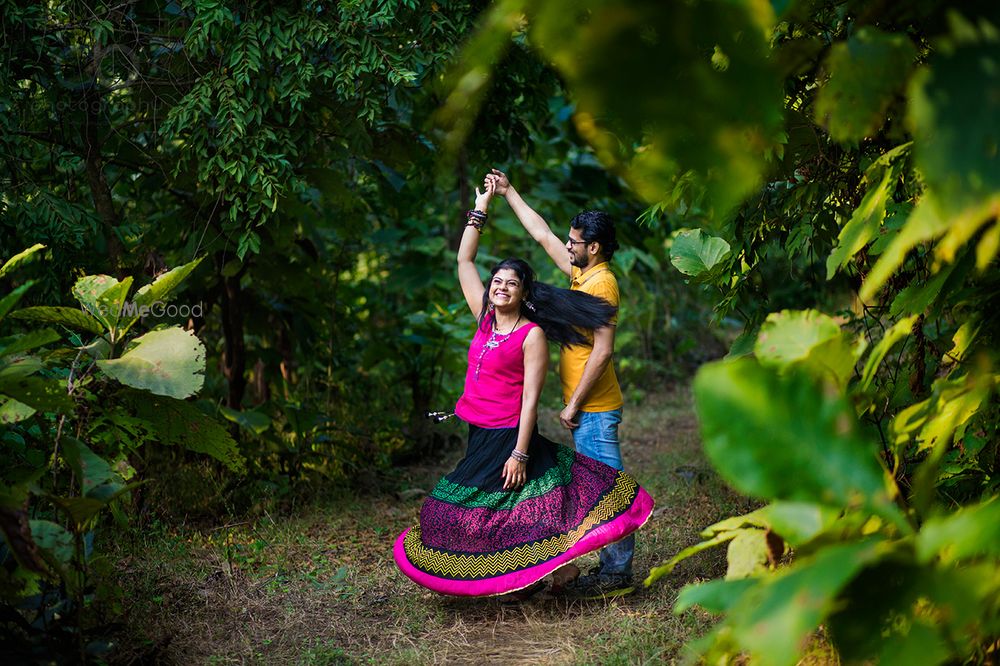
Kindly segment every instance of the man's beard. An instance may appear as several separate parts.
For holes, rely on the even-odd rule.
[[[571,255],[571,265],[579,268],[583,268],[587,266],[587,262],[588,258],[586,255],[581,256],[573,253]]]

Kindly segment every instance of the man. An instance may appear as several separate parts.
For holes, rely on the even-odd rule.
[[[621,421],[623,399],[612,362],[616,326],[612,324],[594,331],[587,336],[593,340],[590,346],[573,346],[562,350],[560,371],[565,407],[559,415],[560,423],[571,431],[577,451],[618,469],[623,470],[617,429]],[[608,265],[617,247],[613,219],[604,212],[584,211],[571,220],[568,238],[565,242],[556,236],[542,217],[523,200],[504,173],[494,169],[485,179],[492,182],[496,193],[504,197],[530,236],[543,247],[552,260],[571,280],[571,288],[603,298],[616,307],[620,304],[617,282]],[[632,592],[632,563],[634,552],[634,536],[630,536],[603,549],[600,554],[600,565],[566,587],[573,593],[582,596],[608,596]]]

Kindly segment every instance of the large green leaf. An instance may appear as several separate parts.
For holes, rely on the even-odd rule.
[[[19,267],[29,262],[34,256],[38,252],[47,246],[39,243],[13,256],[4,263],[0,268],[0,279],[11,273]]]
[[[73,403],[67,393],[65,381],[40,377],[30,376],[0,379],[0,394],[6,395],[39,411],[45,412],[68,413],[73,410]]]
[[[529,39],[560,71],[577,103],[574,120],[578,131],[595,149],[599,160],[622,173],[640,196],[651,202],[662,200],[680,177],[693,178],[706,190],[705,200],[718,215],[727,212],[757,185],[765,165],[765,151],[774,145],[782,122],[783,96],[773,62],[768,58],[768,34],[775,16],[769,4],[743,0],[701,0],[697,2],[667,2],[646,0],[624,3],[613,0],[550,0],[532,2]],[[641,149],[633,152],[630,147],[642,143]]]
[[[138,309],[144,307],[150,307],[157,303],[166,301],[195,268],[199,265],[203,257],[174,268],[156,278],[153,282],[138,289],[133,298],[131,304],[137,312],[131,313],[127,312],[121,323],[123,332],[127,331],[139,318]]]
[[[697,605],[712,613],[722,613],[728,611],[749,590],[759,583],[756,579],[714,580],[694,585],[688,585],[681,589],[674,608],[675,613],[681,613],[693,606]]]
[[[937,556],[948,562],[959,561],[978,555],[988,555],[1000,558],[1000,501],[995,497],[985,503],[963,508],[950,515],[933,517],[923,525],[917,536],[916,543],[917,557],[924,562],[929,562]]]
[[[73,535],[63,527],[53,522],[45,520],[29,520],[32,539],[37,546],[44,551],[45,559],[56,566],[60,570],[65,570],[72,561],[75,551]]]
[[[775,502],[760,510],[760,516],[775,533],[781,536],[783,540],[792,546],[797,547],[808,542],[832,526],[840,515],[840,511],[830,507],[811,503],[791,502]]]
[[[826,127],[834,140],[841,142],[855,142],[876,132],[885,121],[885,113],[894,96],[901,90],[916,55],[916,49],[912,41],[903,33],[884,33],[870,26],[864,26],[847,41],[833,44],[824,63],[830,78],[820,89],[816,99],[816,122]]]
[[[121,284],[118,280],[111,276],[105,275],[89,275],[79,278],[72,288],[72,294],[78,300],[85,311],[102,323],[104,328],[109,329],[113,328],[119,313],[110,312],[106,302],[102,303],[101,296],[106,292],[113,289],[112,294],[116,293]]]
[[[836,507],[862,506],[888,519],[902,529],[910,529],[886,490],[887,476],[875,457],[875,449],[859,436],[853,409],[843,397],[824,392],[810,376],[796,369],[785,373],[760,365],[756,360],[743,358],[704,365],[694,380],[694,392],[706,453],[720,474],[736,488],[748,494],[771,499],[807,502]]]
[[[759,584],[750,589],[730,608],[724,624],[732,629],[732,636],[740,647],[748,651],[762,664],[781,666],[795,664],[806,638],[837,606],[836,601],[838,593],[863,567],[881,558],[883,550],[879,542],[874,540],[860,543],[834,545],[820,551],[813,557],[796,562],[792,567],[775,576],[766,578]]]
[[[71,437],[64,437],[62,442],[63,456],[80,481],[84,495],[89,494],[96,487],[110,480],[119,478],[117,474],[113,471],[109,463],[89,449],[83,442]]]
[[[763,364],[783,369],[797,367],[804,369],[814,376],[832,378],[841,386],[845,386],[854,369],[856,352],[838,325],[831,317],[814,310],[796,311],[786,310],[779,313],[771,313],[761,328],[753,351]]]
[[[0,424],[6,425],[16,423],[31,417],[37,410],[12,398],[0,395]]]
[[[133,277],[127,277],[119,282],[108,287],[97,298],[97,306],[99,310],[109,328],[116,329],[116,339],[120,339],[122,332],[118,330],[123,316],[129,318],[126,308],[128,303],[127,298],[133,281]]]
[[[178,398],[185,398],[195,394],[201,389],[204,380],[205,360],[205,347],[195,335],[178,327],[152,331],[134,340],[135,345],[119,358],[96,361],[102,370],[122,383],[132,387],[147,390],[152,393]]]
[[[181,446],[193,451],[202,453],[212,456],[234,471],[241,472],[245,470],[245,462],[239,452],[237,444],[222,425],[216,420],[201,411],[193,404],[184,401],[135,393],[130,393],[126,398],[135,414],[154,425],[156,438],[163,444]]]
[[[693,277],[698,277],[710,271],[728,256],[730,252],[730,245],[724,239],[705,234],[699,229],[680,232],[673,241],[670,251],[671,262],[680,272]]]
[[[8,344],[0,349],[0,356],[22,353],[50,343],[60,339],[61,336],[55,331],[51,329],[46,328],[29,332],[22,335],[15,336],[13,340]]]
[[[12,318],[28,321],[60,325],[85,333],[100,334],[105,330],[101,322],[80,309],[64,307],[40,306],[21,309],[11,314]]]
[[[956,235],[945,254],[949,255],[973,235],[978,227],[1000,211],[1000,121],[1000,45],[995,32],[978,43],[947,44],[933,51],[927,65],[914,77],[910,91],[909,120],[913,128],[916,163],[933,194],[939,214],[950,221],[949,233]]]

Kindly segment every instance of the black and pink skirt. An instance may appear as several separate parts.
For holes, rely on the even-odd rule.
[[[455,470],[439,481],[422,506],[419,524],[404,531],[395,541],[394,556],[399,569],[418,584],[442,594],[465,596],[500,595],[528,587],[572,560],[621,539],[638,529],[649,519],[655,503],[630,475],[558,445],[535,432],[530,446],[527,483],[518,490],[502,490],[501,470],[516,442],[518,428],[484,429],[471,425],[467,453]]]

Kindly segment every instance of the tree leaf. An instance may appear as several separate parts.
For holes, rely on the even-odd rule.
[[[679,592],[674,609],[675,614],[679,614],[696,605],[712,613],[725,613],[736,604],[746,592],[759,583],[758,579],[745,578],[731,580],[719,579],[693,585],[687,585]]]
[[[916,537],[916,551],[918,560],[927,563],[938,557],[945,562],[957,562],[974,556],[985,555],[1000,557],[1000,500],[995,497],[980,504],[964,507],[949,515],[932,517],[924,523]]]
[[[239,452],[237,444],[222,425],[214,419],[201,411],[191,403],[166,397],[157,397],[131,392],[125,397],[134,413],[154,425],[156,438],[163,444],[181,446],[193,451],[210,455],[235,472],[244,472],[245,462]]]
[[[834,140],[840,142],[855,142],[876,132],[885,121],[885,114],[892,99],[901,88],[916,58],[916,48],[905,33],[884,33],[870,26],[864,26],[845,42],[836,43],[831,47],[824,64],[831,77],[818,91],[815,108],[816,122],[827,128]]]
[[[195,394],[201,389],[204,380],[205,360],[205,347],[195,335],[178,327],[172,327],[153,331],[134,339],[135,345],[119,358],[97,361],[99,368],[125,385],[149,391],[156,394],[179,398],[185,398]]]
[[[671,263],[681,272],[690,276],[697,277],[709,271],[727,257],[730,252],[730,245],[723,239],[705,234],[699,229],[680,232],[674,240],[670,250]]]
[[[200,263],[204,256],[188,263],[174,268],[161,275],[151,283],[138,289],[133,299],[133,305],[137,307],[149,307],[156,303],[168,300],[174,290],[178,288],[188,276]],[[122,324],[124,332],[128,330],[139,317],[137,313]]]
[[[266,414],[252,410],[247,410],[237,411],[223,405],[220,408],[220,412],[226,419],[235,423],[259,436],[271,426],[271,418]]]
[[[64,436],[62,442],[62,455],[81,482],[83,494],[88,495],[93,489],[107,481],[118,478],[117,474],[113,471],[109,463],[93,452],[82,442],[74,438]]]
[[[12,398],[0,395],[0,423],[5,425],[19,422],[31,417],[37,410]]]
[[[917,314],[897,322],[885,333],[868,358],[863,369],[860,387],[863,392],[868,390],[878,368],[882,361],[895,344],[906,337],[912,334],[914,325],[918,319]]]
[[[931,191],[940,216],[949,220],[947,243],[938,248],[939,256],[947,262],[981,225],[1000,211],[1000,122],[1000,52],[994,39],[985,39],[980,43],[950,44],[948,48],[934,48],[927,64],[913,78],[910,88],[909,121],[913,128],[915,161]]]
[[[856,353],[836,322],[831,317],[814,310],[796,311],[786,310],[779,313],[771,313],[761,328],[753,350],[762,363],[785,370],[794,366],[804,369],[817,378],[830,377],[843,388],[854,370]]]
[[[100,298],[106,292],[119,286],[119,281],[113,277],[106,275],[88,275],[78,279],[72,289],[73,296],[80,302],[84,310],[103,324],[104,328],[110,329],[114,326],[113,322],[117,319],[117,313],[107,312],[107,304],[102,304]]]
[[[7,356],[22,353],[50,343],[59,340],[61,336],[56,331],[46,328],[15,336],[14,340],[8,345],[0,350],[0,356]]]
[[[773,11],[767,2],[706,0],[692,4],[642,0],[625,4],[611,0],[580,0],[573,2],[537,2],[530,17],[530,40],[557,68],[578,102],[574,120],[578,132],[594,147],[599,161],[623,174],[635,191],[649,202],[660,201],[681,177],[696,180],[716,215],[725,214],[756,186],[765,166],[764,152],[776,142],[782,119],[783,99],[775,65],[769,58],[766,37],[774,21]]]
[[[736,536],[729,542],[727,550],[727,560],[728,564],[725,578],[729,580],[749,577],[767,570],[768,556],[768,547],[765,530],[749,528],[738,530]]]
[[[853,409],[843,397],[823,392],[813,379],[800,370],[792,370],[783,374],[752,359],[744,358],[707,364],[702,367],[694,380],[694,392],[706,453],[720,474],[738,490],[756,496],[776,500],[800,501],[835,507],[862,506],[886,518],[906,532],[910,528],[886,491],[886,474],[876,459],[873,447],[859,437]]]
[[[45,520],[29,520],[32,539],[36,545],[48,555],[46,559],[59,565],[60,570],[65,570],[72,562],[75,552],[73,535],[63,527],[53,522]]]
[[[886,203],[896,183],[896,171],[891,168],[885,168],[878,184],[869,188],[861,202],[840,232],[837,245],[831,252],[826,262],[828,280],[832,278],[839,270],[877,235],[886,214]]]
[[[0,269],[0,279],[11,273],[19,267],[29,262],[34,256],[38,252],[46,247],[45,244],[37,243],[7,260]]]
[[[21,309],[11,314],[12,318],[27,321],[60,325],[81,332],[96,334],[102,334],[105,330],[101,322],[80,309],[60,306],[40,306]]]
[[[44,412],[69,413],[73,410],[73,403],[67,393],[65,381],[39,377],[8,377],[0,380],[0,394],[6,395],[39,411]]]
[[[743,594],[729,610],[724,623],[732,628],[732,636],[740,647],[748,651],[762,663],[771,666],[790,666],[796,662],[805,638],[836,608],[836,599],[839,592],[863,567],[880,558],[883,552],[880,541],[870,540],[860,543],[838,544],[827,547],[810,558],[798,561],[791,567],[776,575],[766,578]]]
[[[4,319],[9,311],[18,303],[23,296],[33,285],[34,281],[28,281],[19,286],[3,297],[0,301],[0,322]]]
[[[794,547],[801,546],[816,537],[834,524],[840,514],[840,510],[817,504],[798,502],[775,502],[759,510],[760,514],[764,520],[774,532],[781,536],[783,540]]]

